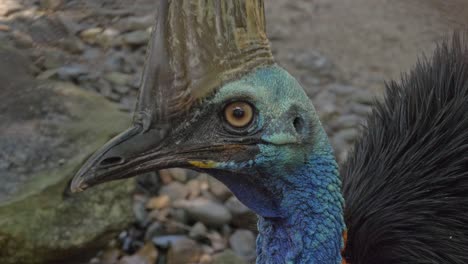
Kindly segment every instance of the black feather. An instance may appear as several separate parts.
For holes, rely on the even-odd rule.
[[[384,101],[377,104],[369,117],[367,126],[342,170],[343,180],[343,190],[346,202],[345,219],[348,229],[348,240],[345,251],[345,255],[349,263],[374,263],[378,264],[393,263],[468,263],[468,49],[463,37],[456,33],[451,41],[446,41],[438,46],[431,60],[423,58],[410,73],[403,76],[401,83],[392,82],[388,84]]]

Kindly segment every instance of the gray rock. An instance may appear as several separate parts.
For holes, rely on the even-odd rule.
[[[153,222],[153,223],[149,225],[150,226],[146,229],[145,236],[145,241],[149,241],[153,240],[153,238],[161,236],[166,234],[164,226],[161,223],[157,222]]]
[[[172,182],[167,185],[163,186],[160,190],[160,195],[166,195],[170,197],[172,201],[180,200],[181,199],[185,199],[187,196],[189,192],[187,187],[181,183],[179,182]]]
[[[198,263],[202,253],[201,247],[194,241],[182,235],[171,235],[158,237],[152,239],[153,244],[160,248],[164,249],[168,249],[167,260],[167,264],[195,263]]]
[[[182,183],[186,182],[187,180],[187,170],[178,168],[172,168],[174,169],[169,169],[169,171],[173,179]]]
[[[194,239],[198,239],[202,238],[206,236],[208,230],[206,226],[202,223],[201,222],[197,222],[195,225],[194,224],[190,230],[189,234],[189,238],[190,237]]]
[[[199,221],[209,226],[220,227],[230,222],[232,218],[231,213],[223,205],[203,198],[199,198],[194,200],[188,201],[182,201],[177,205],[185,209],[189,217],[195,221]]]
[[[155,17],[154,13],[149,15],[138,17],[131,17],[125,18],[121,20],[118,22],[116,27],[122,31],[123,32],[133,31],[140,30],[145,30],[152,26],[155,22]]]
[[[354,102],[356,102],[360,104],[372,106],[374,104],[375,98],[372,93],[371,93],[367,91],[360,91],[358,92],[353,94],[351,98]]]
[[[188,181],[186,185],[189,190],[189,194],[188,198],[191,199],[193,199],[199,197],[201,193],[201,185],[199,180],[195,179]]]
[[[114,85],[113,88],[114,91],[121,95],[125,95],[129,93],[130,89],[131,88],[125,85]]]
[[[0,160],[9,164],[0,168],[0,244],[2,248],[0,256],[0,263],[65,263],[64,256],[77,256],[76,261],[87,259],[96,253],[96,249],[105,245],[109,238],[114,236],[115,232],[124,228],[133,220],[130,197],[133,189],[133,181],[112,183],[94,188],[81,194],[72,195],[68,194],[68,184],[75,171],[90,154],[112,136],[126,128],[131,121],[128,116],[118,111],[117,107],[96,94],[86,92],[69,83],[50,83],[41,85],[36,82],[28,69],[31,63],[24,54],[13,49],[4,47],[0,46],[0,79],[3,84],[0,94]]]
[[[104,48],[108,48],[116,46],[119,46],[121,43],[120,32],[115,29],[111,28],[107,28],[95,36],[94,41],[95,43]]]
[[[222,252],[214,255],[213,258],[212,264],[247,264],[247,262],[242,258],[238,256],[231,250],[226,250]]]
[[[75,37],[69,37],[71,38],[67,38],[60,40],[59,45],[65,50],[73,54],[82,54],[85,49],[85,45],[81,42],[81,40]]]
[[[255,229],[257,222],[258,218],[256,214],[243,204],[234,196],[230,197],[225,203],[225,207],[230,211],[233,217],[232,218],[231,224],[237,227],[248,229]]]
[[[343,115],[341,116],[340,116],[335,120],[331,123],[331,126],[336,130],[348,128],[355,128],[362,124],[363,124],[363,118],[360,117],[355,115]]]
[[[2,0],[0,6],[0,16],[7,16],[13,13],[22,9],[22,7],[20,3],[18,1],[14,0]]]
[[[372,112],[372,107],[367,105],[357,104],[353,104],[350,108],[351,112],[352,112],[358,115],[362,116],[366,116]]]
[[[208,181],[210,192],[217,198],[222,201],[224,201],[228,199],[228,198],[232,196],[232,194],[228,188],[222,183],[213,177],[208,177]]]
[[[254,235],[251,231],[245,230],[240,229],[235,231],[229,238],[229,243],[233,251],[238,255],[247,260],[251,260],[255,259],[256,253],[256,240]]]
[[[82,31],[81,30],[80,36],[83,41],[89,44],[96,44],[98,36],[104,31],[104,29],[99,27],[95,27],[93,28],[89,28]]]
[[[149,40],[150,34],[150,32],[146,30],[137,30],[139,31],[135,31],[128,33],[124,34],[122,37],[124,43],[131,46],[142,46],[147,44]]]
[[[63,2],[63,0],[40,0],[40,4],[41,8],[49,10],[56,10],[62,6]]]
[[[133,78],[131,75],[118,72],[112,72],[105,74],[104,78],[114,85],[119,85],[124,86],[130,84]]]
[[[298,68],[307,70],[309,72],[317,73],[327,75],[331,73],[333,69],[333,65],[330,60],[321,54],[317,52],[308,50],[304,51],[299,50],[293,52],[289,54],[289,58]]]

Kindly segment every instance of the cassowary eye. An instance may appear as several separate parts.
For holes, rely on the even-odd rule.
[[[224,117],[226,122],[231,126],[235,128],[243,128],[249,125],[252,121],[254,116],[254,112],[253,108],[249,103],[243,102],[232,102],[227,105],[224,109]]]

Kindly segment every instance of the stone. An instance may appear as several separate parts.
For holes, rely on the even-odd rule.
[[[180,201],[173,206],[176,206],[185,209],[189,217],[190,218],[196,221],[199,221],[209,226],[220,227],[230,222],[232,218],[231,213],[223,205],[213,201],[203,198],[198,198],[196,199],[187,201],[187,200]]]
[[[306,70],[310,73],[311,72],[322,74],[328,74],[333,70],[333,65],[330,60],[321,54],[317,52],[308,50],[304,51],[299,50],[293,52],[289,55],[289,59],[292,60],[295,65],[300,68]]]
[[[202,223],[200,222],[196,222],[191,228],[189,232],[189,237],[195,239],[200,239],[206,236],[208,230],[206,226]]]
[[[198,263],[202,254],[202,250],[200,246],[194,241],[185,237],[180,239],[173,241],[170,246],[167,256],[167,264],[195,263]]]
[[[137,222],[141,225],[144,226],[147,224],[148,220],[148,213],[146,209],[147,199],[147,197],[143,195],[138,194],[134,195],[134,196],[132,209]]]
[[[9,15],[22,9],[23,8],[19,1],[15,0],[3,0],[1,1],[0,2],[0,16],[9,16]]]
[[[49,10],[55,10],[59,9],[62,5],[63,4],[63,0],[40,0],[40,4],[41,8]]]
[[[155,17],[154,13],[149,15],[134,17],[134,16],[122,19],[118,22],[116,27],[123,32],[142,30],[146,30],[147,29],[155,24]]]
[[[151,243],[147,243],[140,249],[139,249],[137,253],[131,256],[126,256],[121,259],[118,263],[119,264],[155,264],[158,258],[158,252],[154,245]]]
[[[0,94],[0,148],[5,155],[0,155],[0,160],[5,160],[10,164],[0,169],[0,243],[1,250],[0,263],[67,263],[72,255],[75,261],[83,261],[91,259],[99,248],[103,248],[111,238],[133,221],[131,206],[131,195],[134,187],[133,180],[122,181],[101,185],[79,194],[69,194],[69,183],[73,175],[86,158],[111,137],[127,128],[131,122],[130,117],[117,110],[117,106],[98,95],[81,89],[72,84],[63,82],[37,83],[29,69],[32,63],[25,52],[0,45],[0,78],[3,84]]]
[[[16,47],[26,49],[34,47],[34,41],[32,37],[28,34],[17,30],[14,30],[12,33],[13,38],[15,42],[15,45]]]
[[[128,86],[124,85],[114,85],[113,88],[113,90],[117,93],[121,95],[125,95],[129,93],[130,89]]]
[[[213,261],[213,259],[211,255],[207,254],[203,254],[200,258],[199,263],[202,264],[211,264]]]
[[[101,32],[94,37],[94,42],[98,45],[103,48],[109,48],[115,46],[119,46],[121,42],[120,33],[120,32],[115,29],[111,28],[107,28],[102,30],[102,32]]]
[[[225,201],[232,195],[231,191],[222,183],[213,177],[208,177],[208,183],[210,192],[217,198],[220,200],[224,202]]]
[[[180,200],[181,199],[185,199],[186,196],[187,198],[188,193],[188,189],[186,186],[179,182],[172,182],[167,185],[163,186],[160,190],[160,195],[167,195],[170,199],[172,201]]]
[[[356,102],[360,104],[371,106],[374,104],[375,100],[375,98],[372,93],[371,93],[367,91],[360,91],[358,92],[353,94],[351,98],[354,102]]]
[[[201,192],[201,185],[199,180],[195,179],[188,181],[186,185],[189,191],[188,199],[191,200],[192,200],[200,196]]]
[[[118,72],[111,72],[104,75],[104,79],[115,85],[125,86],[131,83],[133,77],[131,75]]]
[[[107,264],[112,264],[117,263],[120,257],[121,253],[118,249],[113,248],[111,249],[105,250],[100,256],[98,260],[98,263]]]
[[[172,263],[176,264],[181,263],[196,263],[203,251],[201,247],[196,242],[189,238],[184,235],[168,235],[166,236],[161,236],[153,238],[152,241],[155,246],[164,250],[169,250],[166,263]]]
[[[255,259],[256,253],[256,240],[255,236],[251,231],[239,229],[237,230],[230,236],[229,241],[230,246],[235,253],[240,256],[246,260],[250,261]]]
[[[150,32],[146,30],[137,30],[139,31],[135,31],[124,34],[122,37],[124,43],[131,46],[142,46],[147,44],[149,40],[150,36]]]
[[[222,250],[226,249],[227,245],[227,243],[226,239],[217,232],[216,231],[212,231],[206,236],[209,238],[211,245],[212,249],[216,252],[222,251]]]
[[[258,216],[242,203],[234,196],[230,197],[225,203],[225,207],[230,211],[233,217],[232,218],[231,224],[237,227],[241,228],[250,229],[255,228],[258,220]]]
[[[247,262],[243,259],[235,254],[232,250],[226,250],[222,252],[214,255],[213,257],[212,264],[247,264]]]
[[[161,209],[166,208],[170,206],[170,197],[167,195],[163,195],[156,197],[152,198],[147,202],[146,207],[146,208],[154,210],[155,209]]]
[[[187,176],[187,170],[178,168],[172,168],[174,169],[169,169],[171,175],[173,179],[182,183],[186,182],[188,177]]]
[[[93,28],[89,28],[82,31],[81,30],[80,36],[82,40],[86,43],[91,44],[96,44],[98,36],[104,31],[104,29],[99,27],[95,27]]]
[[[146,230],[144,238],[145,238],[145,241],[149,241],[156,237],[162,236],[167,234],[164,227],[161,223],[158,222],[154,222],[150,224]]]

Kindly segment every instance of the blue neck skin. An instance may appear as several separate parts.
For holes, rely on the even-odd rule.
[[[288,181],[280,184],[272,180],[270,188],[276,189],[283,194],[280,207],[284,217],[278,218],[259,218],[258,227],[260,233],[257,239],[257,264],[294,263],[294,264],[307,263],[336,264],[341,263],[341,250],[343,246],[343,240],[342,236],[345,229],[342,213],[343,207],[343,199],[341,195],[341,184],[336,163],[331,153],[318,156],[313,156],[303,167],[298,169],[294,174],[287,177],[280,177]],[[281,175],[269,175],[276,178]]]

